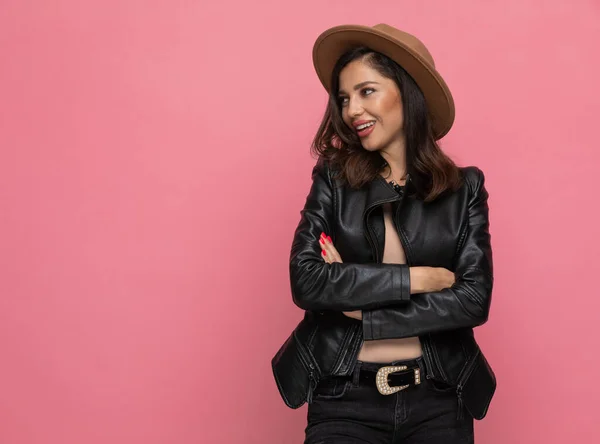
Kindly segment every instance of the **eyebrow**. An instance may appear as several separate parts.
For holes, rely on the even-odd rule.
[[[364,81],[366,82],[362,82],[354,86],[353,90],[357,90],[369,84],[379,84],[378,82],[374,81]],[[338,94],[345,92],[342,90],[340,90]]]

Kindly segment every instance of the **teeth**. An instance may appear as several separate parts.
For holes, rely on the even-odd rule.
[[[374,122],[368,122],[370,123],[363,124],[358,126],[357,129],[358,131],[362,130],[366,128],[374,125]]]

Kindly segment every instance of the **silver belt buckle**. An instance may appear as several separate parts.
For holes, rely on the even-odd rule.
[[[396,393],[409,387],[409,385],[390,387],[388,380],[388,375],[397,372],[406,370],[409,368],[406,366],[386,366],[380,368],[377,373],[376,378],[376,385],[379,392],[383,395],[390,395]],[[420,369],[415,367],[414,371],[415,385],[420,384]]]

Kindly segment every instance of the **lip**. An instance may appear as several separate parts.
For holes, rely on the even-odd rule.
[[[374,129],[376,122],[374,121],[358,121],[353,123],[356,132],[360,139],[366,137],[371,134]],[[373,122],[373,125],[370,126],[365,129],[359,131],[356,127],[365,123],[370,123],[368,122]]]
[[[360,120],[358,121],[352,122],[352,126],[356,129],[359,126],[363,124],[371,122],[376,122],[373,120]]]

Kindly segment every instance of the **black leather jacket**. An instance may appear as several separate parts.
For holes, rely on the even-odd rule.
[[[458,400],[474,418],[481,419],[485,416],[496,386],[496,379],[473,336],[473,328],[486,322],[490,307],[493,279],[487,198],[483,173],[476,167],[461,168],[464,180],[460,189],[428,203],[411,195],[410,180],[400,195],[381,176],[359,190],[339,185],[333,180],[329,165],[320,158],[313,170],[313,182],[294,236],[290,260],[291,291],[295,304],[305,310],[305,316],[272,360],[273,371],[280,393],[288,406],[295,408],[312,399],[312,392],[322,377],[351,374],[363,341],[419,336],[428,378],[456,389]],[[444,267],[455,272],[456,282],[452,287],[441,291],[410,295],[410,266]],[[382,205],[388,202],[392,204],[394,222],[405,252],[407,264],[382,264],[385,231]],[[323,261],[318,240],[322,231],[330,235],[344,262],[328,264]],[[362,322],[348,317],[341,311],[362,310]]]

